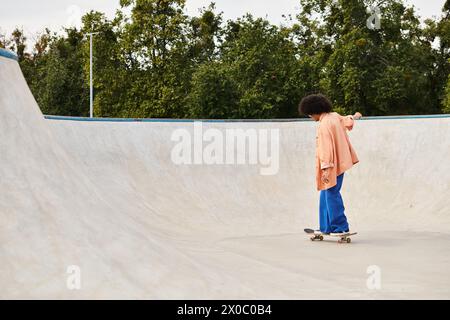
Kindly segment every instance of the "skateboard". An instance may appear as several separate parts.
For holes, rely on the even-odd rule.
[[[305,233],[311,235],[310,239],[313,241],[317,240],[322,241],[324,240],[324,236],[332,237],[337,238],[341,238],[337,241],[340,243],[351,243],[351,239],[350,237],[357,234],[357,232],[353,232],[340,234],[338,235],[334,235],[323,233],[319,232],[321,231],[316,231],[312,229],[304,229]]]

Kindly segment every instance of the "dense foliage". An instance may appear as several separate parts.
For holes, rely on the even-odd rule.
[[[421,23],[413,8],[406,6],[403,0],[299,0],[301,10],[294,16],[287,16],[285,25],[276,26],[264,19],[247,15],[235,20],[223,21],[222,13],[217,13],[214,4],[202,9],[197,17],[189,17],[184,12],[185,0],[120,0],[120,7],[114,19],[108,20],[103,13],[92,11],[83,17],[81,29],[66,29],[63,35],[46,30],[39,36],[30,51],[26,47],[27,39],[19,28],[11,36],[0,35],[0,47],[10,48],[18,53],[20,63],[31,89],[45,114],[87,116],[89,107],[89,42],[83,35],[89,32],[99,32],[94,39],[95,93],[95,116],[102,117],[225,118],[288,118],[298,116],[297,105],[302,96],[315,92],[322,92],[330,97],[336,110],[345,113],[360,111],[366,115],[417,114],[450,113],[450,0],[445,2],[441,17]],[[381,9],[380,29],[369,28],[366,22],[370,15],[368,8],[375,5]]]

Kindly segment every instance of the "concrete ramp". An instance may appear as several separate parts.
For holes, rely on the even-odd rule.
[[[140,121],[125,120],[44,118],[24,79],[18,63],[12,59],[0,56],[0,298],[115,299],[319,299],[407,299],[450,298],[450,117],[374,118],[358,121],[350,136],[361,162],[345,175],[343,193],[351,229],[360,232],[349,245],[333,241],[311,242],[302,229],[318,225],[318,194],[315,188],[315,123],[307,121],[267,122],[206,122],[150,120]],[[195,163],[196,132],[226,135],[231,129],[260,133],[278,133],[278,140],[271,140],[271,151],[278,150],[278,163],[272,158],[274,173],[262,174],[268,163],[251,163],[250,147],[245,149],[244,163],[208,164],[178,164],[173,157],[177,133],[188,133],[192,140],[192,158]],[[240,155],[238,143],[233,151]]]

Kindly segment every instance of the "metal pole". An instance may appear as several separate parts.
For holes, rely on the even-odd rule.
[[[89,33],[85,34],[85,37],[88,36],[90,37],[90,118],[93,118],[94,115],[92,114],[94,113],[93,108],[94,97],[93,80],[93,37],[94,35],[100,33],[98,32],[92,32],[94,33]]]
[[[91,32],[90,37],[90,118],[93,118],[93,35]]]

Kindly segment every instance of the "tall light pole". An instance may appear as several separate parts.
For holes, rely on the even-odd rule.
[[[88,33],[85,35],[90,37],[90,118],[93,118],[93,37],[94,35],[99,33],[100,32],[97,32],[93,33]]]

